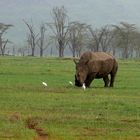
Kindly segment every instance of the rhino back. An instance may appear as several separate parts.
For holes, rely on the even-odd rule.
[[[109,74],[112,70],[114,66],[115,64],[116,66],[116,61],[114,57],[110,54],[103,52],[89,52],[90,51],[83,53],[83,54],[80,58],[79,62],[81,63],[85,63],[88,62],[87,64],[89,71],[89,73],[98,73],[96,74],[100,76],[98,77],[103,77],[105,75]]]
[[[113,56],[110,54],[103,52],[92,52],[88,51],[84,53],[83,53],[80,58],[79,62],[82,62],[80,63],[84,62],[83,63],[89,61],[98,60],[104,60],[102,61],[109,59],[113,59]]]
[[[107,59],[105,60],[93,60],[88,63],[88,64],[89,73],[95,73],[102,76],[101,77],[105,76],[103,75],[108,75],[112,70],[114,66],[114,59]]]

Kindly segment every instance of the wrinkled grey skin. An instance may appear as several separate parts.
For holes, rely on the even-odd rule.
[[[112,87],[114,86],[114,82],[115,78],[118,68],[118,64],[116,60],[112,55],[102,52],[85,52],[80,58],[79,62],[74,61],[76,65],[75,83],[75,86],[81,87],[84,84],[84,82],[86,87],[89,87],[92,81],[95,79],[103,78],[104,82],[104,87],[108,87],[108,86]],[[109,74],[111,78],[109,81]]]

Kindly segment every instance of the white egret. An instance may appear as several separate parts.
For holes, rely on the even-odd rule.
[[[83,83],[82,87],[85,91],[86,88],[85,83]]]
[[[69,84],[73,86],[73,84],[70,80],[69,83]]]
[[[46,82],[42,82],[42,83],[44,86],[48,86]]]

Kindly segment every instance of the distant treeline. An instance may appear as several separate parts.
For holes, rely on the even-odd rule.
[[[140,58],[140,33],[139,29],[137,29],[135,24],[131,24],[121,21],[119,25],[104,25],[103,27],[94,29],[92,26],[85,23],[81,23],[77,21],[70,21],[67,11],[64,6],[61,7],[56,7],[52,9],[51,14],[52,18],[52,22],[41,23],[37,30],[35,29],[35,25],[31,20],[31,22],[23,20],[23,25],[24,23],[28,30],[26,43],[24,40],[23,42],[24,46],[19,48],[14,45],[16,43],[3,38],[3,36],[7,31],[11,27],[15,28],[15,25],[8,25],[0,22],[0,54],[4,56],[4,55],[25,56],[40,56],[40,57],[48,55],[54,55],[54,49],[55,51],[55,56],[57,52],[59,57],[63,57],[67,55],[74,57],[79,57],[83,51],[89,50],[92,51],[102,51],[111,53],[115,56],[122,58]],[[7,44],[11,44],[9,49]]]

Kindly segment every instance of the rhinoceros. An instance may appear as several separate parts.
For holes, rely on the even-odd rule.
[[[74,61],[76,65],[75,83],[75,86],[79,86],[80,88],[84,83],[86,87],[89,87],[91,83],[94,79],[103,78],[104,82],[104,87],[109,87],[107,86],[113,87],[115,78],[118,68],[118,64],[115,58],[110,54],[103,52],[93,52],[87,51],[82,54],[78,63],[75,59]],[[109,79],[109,74],[111,78]]]

